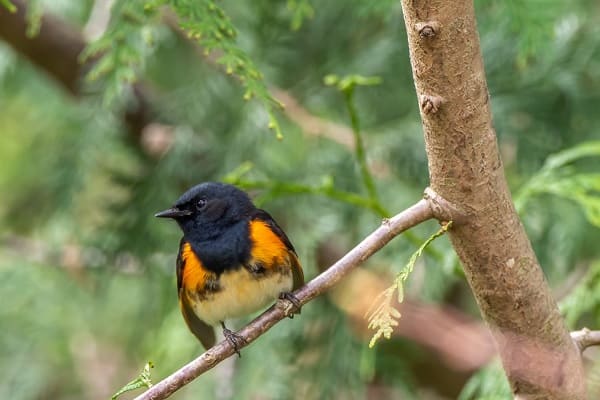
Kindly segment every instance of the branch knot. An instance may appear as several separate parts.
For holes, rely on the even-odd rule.
[[[448,201],[428,186],[424,192],[423,198],[427,201],[435,218],[441,222],[452,221],[454,226],[464,223],[468,215],[464,210],[455,204]]]
[[[440,26],[439,22],[435,21],[428,21],[426,22],[419,22],[415,24],[415,28],[421,38],[426,39],[432,38],[439,32]]]
[[[432,113],[433,114],[437,113],[444,101],[443,97],[426,95],[420,95],[420,106],[422,110],[425,115]]]

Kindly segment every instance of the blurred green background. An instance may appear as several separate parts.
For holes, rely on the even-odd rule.
[[[287,231],[302,260],[307,278],[312,278],[379,225],[384,212],[371,204],[353,147],[354,139],[344,93],[324,84],[326,74],[380,76],[381,85],[356,87],[353,101],[360,123],[368,167],[376,185],[376,203],[395,214],[419,199],[428,182],[427,163],[399,1],[288,1],[218,2],[238,32],[230,44],[191,41],[177,25],[187,18],[204,22],[182,26],[189,32],[229,21],[223,17],[208,19],[210,1],[114,1],[108,29],[103,19],[111,2],[86,0],[29,1],[31,34],[44,13],[88,41],[105,32],[96,45],[105,63],[96,80],[79,79],[78,97],[14,48],[14,37],[0,39],[0,393],[2,399],[106,399],[138,374],[149,359],[156,365],[151,374],[155,382],[204,351],[185,327],[177,306],[174,263],[180,233],[175,224],[155,220],[153,213],[170,205],[187,188],[201,181],[226,179],[248,189],[259,205],[269,211]],[[570,328],[600,328],[600,4],[590,0],[537,0],[533,1],[477,0],[475,4],[495,123],[506,172],[521,216]],[[511,398],[456,257],[445,237],[434,242],[409,279],[399,334],[369,350],[364,311],[381,289],[385,289],[421,242],[439,228],[431,221],[395,240],[331,295],[321,297],[303,308],[301,316],[281,323],[243,351],[243,357],[223,364],[174,394],[173,399],[498,399]],[[123,112],[141,106],[127,82],[135,79],[147,95],[149,116],[140,130],[124,123]],[[249,60],[262,72],[268,93],[241,69],[231,76],[218,61],[219,53]],[[600,395],[600,354],[592,348],[585,353],[591,397]],[[333,189],[365,200],[362,206],[332,195]],[[284,112],[271,105],[268,92],[288,105]],[[284,139],[268,128],[270,115],[275,116]],[[244,100],[244,83],[257,86],[252,100]],[[67,55],[49,52],[47,62]],[[4,18],[19,18],[1,7]],[[146,3],[170,3],[148,9]]]

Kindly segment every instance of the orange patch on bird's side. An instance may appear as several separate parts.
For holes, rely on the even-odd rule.
[[[250,222],[250,237],[253,244],[251,252],[251,255],[253,259],[263,264],[265,268],[273,267],[279,264],[287,257],[288,249],[278,235],[272,231],[268,224],[263,221],[255,220]]]
[[[183,264],[183,272],[182,281],[184,288],[191,290],[202,290],[204,287],[206,282],[211,278],[212,272],[206,270],[199,259],[193,251],[189,243],[184,243],[181,252],[181,257]]]

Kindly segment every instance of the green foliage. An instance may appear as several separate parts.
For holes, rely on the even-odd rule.
[[[335,188],[333,177],[329,176],[322,177],[319,185],[307,185],[297,184],[275,181],[254,181],[241,178],[228,174],[223,180],[229,183],[234,184],[244,189],[261,189],[263,194],[256,200],[259,204],[263,203],[267,200],[278,197],[284,196],[304,194],[311,194],[320,196],[324,196],[358,207],[362,207],[382,216],[386,214],[379,204],[373,202],[369,199],[354,193],[342,191]]]
[[[565,298],[560,303],[560,308],[565,318],[566,323],[569,328],[573,329],[577,329],[577,324],[586,313],[590,313],[597,314],[600,307],[600,262],[596,261],[589,268],[586,272],[584,277],[579,281],[577,287]]]
[[[362,179],[368,193],[368,199],[352,193],[336,190],[332,176],[324,176],[320,179],[321,183],[319,186],[313,186],[290,184],[283,182],[258,182],[242,181],[242,176],[249,172],[252,167],[252,164],[244,163],[227,175],[224,180],[230,183],[239,185],[247,189],[256,188],[269,189],[272,195],[309,193],[322,195],[357,206],[361,206],[371,210],[383,217],[388,217],[389,213],[380,202],[376,193],[375,184],[367,163],[364,145],[360,131],[360,121],[353,100],[355,86],[367,86],[380,84],[381,79],[377,77],[365,77],[358,75],[351,75],[340,79],[335,75],[327,75],[324,79],[327,86],[335,86],[344,94],[353,129],[356,161],[359,167]]]
[[[505,375],[499,360],[496,360],[483,368],[472,376],[466,384],[460,394],[457,400],[505,400],[512,399],[513,397]]]
[[[546,193],[565,198],[576,202],[584,212],[590,223],[600,228],[600,173],[591,173],[581,172],[572,166],[574,162],[587,157],[600,157],[600,141],[595,141],[581,144],[550,156],[544,165],[520,190],[515,199],[515,206],[519,212],[524,212],[527,202],[534,196]]]
[[[244,99],[248,100],[255,97],[264,105],[269,117],[269,128],[274,131],[278,139],[282,140],[283,136],[279,122],[276,116],[276,111],[283,108],[282,104],[272,96],[263,80],[263,76],[253,61],[246,52],[242,50],[236,42],[237,31],[229,18],[223,10],[216,2],[209,0],[196,1],[192,0],[173,0],[168,2],[180,18],[180,26],[191,38],[198,41],[203,47],[207,56],[212,52],[219,51],[216,60],[218,64],[223,65],[227,74],[233,74],[238,77],[245,88]]]
[[[157,361],[153,377],[164,377],[203,351],[185,326],[177,306],[174,272],[175,254],[180,233],[175,224],[159,223],[151,215],[172,203],[185,189],[201,181],[223,179],[240,184],[282,224],[299,253],[309,279],[380,224],[381,218],[414,203],[428,183],[427,160],[399,2],[390,0],[313,2],[309,0],[244,2],[223,0],[211,11],[209,1],[115,1],[106,33],[92,45],[98,78],[88,88],[103,94],[106,104],[135,108],[129,94],[130,81],[151,89],[152,117],[171,125],[162,132],[133,140],[117,115],[97,106],[94,96],[69,97],[52,78],[27,62],[8,45],[0,44],[0,123],[4,140],[0,150],[0,292],[7,300],[0,305],[0,397],[21,400],[50,397],[63,399],[108,398],[149,359]],[[524,224],[551,284],[566,295],[561,306],[570,325],[600,327],[597,293],[600,230],[586,219],[595,215],[597,150],[582,150],[578,145],[600,141],[600,120],[596,117],[600,96],[600,16],[593,0],[522,4],[485,0],[475,2],[492,104],[506,175],[516,196]],[[461,383],[443,357],[399,337],[368,350],[367,321],[357,320],[326,295],[306,305],[300,318],[283,322],[247,349],[235,365],[209,372],[172,397],[180,399],[212,398],[227,392],[231,398],[327,398],[362,399],[369,396],[396,398],[456,398]],[[449,242],[438,241],[427,247],[403,292],[416,300],[450,305],[477,319],[477,309]],[[402,267],[433,229],[426,223],[386,246],[365,267],[382,279]],[[93,0],[39,1],[57,18],[66,20],[77,30],[88,24]],[[508,388],[499,366],[495,374],[477,373],[466,387],[474,398],[501,398]],[[260,133],[269,120],[264,103],[270,106],[286,139],[280,142]],[[232,76],[246,76],[257,88],[256,101],[244,101],[239,86],[247,83],[219,71],[229,63]],[[264,88],[293,97],[286,114],[278,114],[279,106],[265,99]],[[386,83],[353,90],[350,101],[343,89],[367,81],[371,75]],[[172,9],[183,30],[201,35],[194,44],[171,25]],[[367,188],[359,157],[367,162],[375,191]],[[335,296],[350,296],[355,302],[372,301],[340,287]],[[323,87],[323,77],[335,70],[338,75],[333,89]],[[198,42],[211,54],[223,63],[209,62],[198,53]],[[347,147],[357,136],[363,143],[363,156]],[[159,156],[145,152],[154,139],[159,143]],[[425,371],[431,380],[421,380],[424,364],[437,366]],[[553,154],[567,157],[555,165],[549,161]],[[591,367],[590,380],[597,379],[597,366]],[[237,68],[236,60],[253,62]]]
[[[9,0],[0,0],[0,5],[4,6],[9,12],[14,13],[18,10],[17,9],[15,5]]]
[[[134,379],[128,383],[120,389],[113,395],[112,394],[111,400],[115,400],[121,395],[127,392],[131,391],[136,390],[143,387],[148,388],[153,386],[151,379],[151,369],[154,368],[152,362],[147,362],[139,376]]]
[[[338,90],[343,93],[351,122],[352,130],[354,134],[355,153],[364,185],[372,202],[379,203],[374,181],[367,164],[365,148],[361,134],[360,121],[354,101],[354,91],[357,86],[369,86],[381,84],[381,77],[365,77],[358,75],[351,75],[340,78],[337,75],[331,74],[324,78],[325,84],[329,86],[336,86]]]
[[[376,331],[368,344],[371,349],[382,336],[390,340],[394,327],[398,325],[398,320],[401,316],[400,312],[393,306],[393,295],[397,290],[397,302],[402,303],[404,299],[404,285],[414,268],[416,261],[431,242],[448,231],[451,228],[452,220],[445,224],[434,234],[427,239],[410,258],[407,264],[398,274],[394,280],[393,284],[383,292],[376,298],[367,314],[369,323],[368,327]]]
[[[370,86],[379,85],[382,83],[382,79],[376,76],[368,77],[363,76],[354,74],[342,77],[341,78],[334,74],[332,74],[325,76],[324,83],[329,86],[335,86],[340,91],[350,96],[354,93],[354,89],[358,86]]]
[[[117,0],[112,3],[110,23],[103,35],[88,45],[80,57],[81,62],[97,59],[86,78],[90,82],[103,79],[103,100],[105,107],[113,105],[116,100],[123,101],[123,97],[130,85],[136,82],[144,67],[144,61],[153,44],[152,26],[157,15],[156,8],[147,6],[145,0]]]
[[[511,0],[503,1],[493,0],[479,3],[483,7],[489,8],[490,14],[496,17],[496,23],[500,26],[505,26],[509,32],[513,33],[517,39],[516,44],[517,56],[516,61],[519,68],[524,68],[531,62],[533,58],[543,56],[543,50],[548,49],[553,38],[557,15],[566,14],[569,10],[568,4],[558,0],[539,0],[527,1]]]
[[[554,26],[554,16],[566,11],[564,2],[553,0],[541,0],[527,1],[511,0],[503,2],[497,2],[497,5],[506,7],[506,16],[511,22],[510,28],[519,35],[518,49],[519,53],[517,62],[524,65],[529,57],[535,54],[541,48],[547,47],[547,43],[552,39]]]
[[[292,30],[298,30],[306,19],[310,19],[314,17],[314,9],[311,4],[309,0],[287,0],[288,9],[292,12],[291,22],[291,26],[290,24]]]
[[[27,24],[27,30],[26,35],[30,38],[37,36],[39,32],[41,25],[41,20],[43,13],[43,9],[42,4],[40,0],[27,1],[27,12],[26,16]]]

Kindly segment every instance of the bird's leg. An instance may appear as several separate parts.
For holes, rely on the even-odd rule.
[[[241,358],[240,348],[246,344],[246,340],[241,336],[235,332],[232,331],[227,328],[226,327],[223,321],[220,321],[223,330],[223,334],[226,340],[230,343],[234,350],[237,355]]]
[[[301,305],[302,307],[300,300],[294,295],[290,292],[281,292],[278,299],[287,300],[293,305],[289,311],[287,316],[291,319],[293,318],[295,314],[300,314],[301,312]]]

